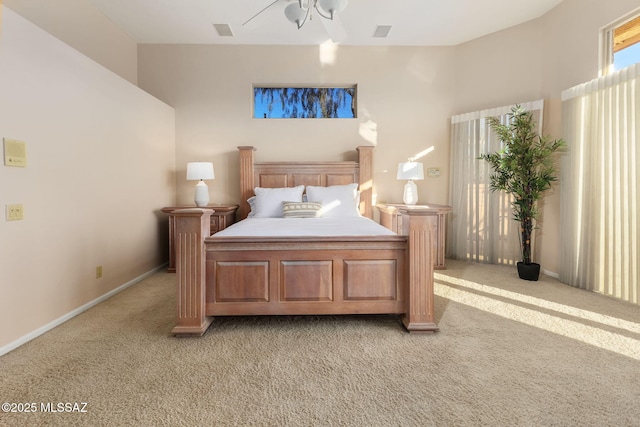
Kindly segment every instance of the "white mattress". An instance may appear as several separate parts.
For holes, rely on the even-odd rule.
[[[213,237],[246,236],[271,237],[312,236],[363,236],[386,235],[394,235],[396,234],[367,217],[344,217],[342,218],[248,218],[232,225],[217,233]]]

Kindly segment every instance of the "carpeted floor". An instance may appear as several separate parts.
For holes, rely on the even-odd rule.
[[[173,325],[175,274],[158,273],[0,358],[0,400],[37,409],[30,413],[0,413],[0,426],[82,425],[99,426],[563,426],[640,426],[640,307],[567,286],[545,276],[538,282],[519,281],[514,268],[448,261],[448,270],[436,272],[436,310],[440,331],[432,335],[409,335],[395,316],[261,317],[217,319],[203,338],[175,338],[168,334]],[[69,403],[68,408],[87,412],[42,412],[46,407],[59,410],[58,403]]]

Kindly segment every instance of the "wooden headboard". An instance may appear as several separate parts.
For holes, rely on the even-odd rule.
[[[246,218],[250,209],[247,201],[254,193],[254,187],[276,188],[281,187],[292,187],[300,185],[325,186],[350,184],[355,182],[359,184],[360,195],[360,211],[363,216],[373,219],[372,195],[373,157],[373,146],[360,146],[356,148],[358,156],[356,161],[324,162],[255,162],[254,157],[256,148],[252,146],[240,146],[240,182],[241,198],[239,212],[239,219]]]

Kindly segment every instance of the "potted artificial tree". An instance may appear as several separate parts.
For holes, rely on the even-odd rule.
[[[538,280],[541,265],[533,262],[531,240],[533,231],[539,218],[538,203],[556,179],[557,153],[566,147],[565,141],[561,139],[552,139],[538,134],[533,114],[517,104],[512,110],[507,124],[502,124],[497,117],[488,118],[489,125],[496,133],[503,146],[499,152],[483,154],[480,158],[488,161],[494,172],[490,178],[490,190],[495,191],[503,191],[513,196],[512,204],[514,219],[520,223],[520,238],[522,261],[517,263],[519,278],[527,280]]]

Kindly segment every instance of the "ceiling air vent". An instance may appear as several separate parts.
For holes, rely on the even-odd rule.
[[[228,24],[213,24],[214,27],[219,36],[224,37],[232,37],[233,35],[231,29]]]
[[[377,38],[383,38],[387,37],[392,27],[389,25],[378,25],[376,28],[373,36]]]

